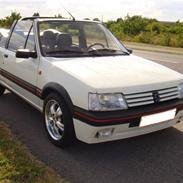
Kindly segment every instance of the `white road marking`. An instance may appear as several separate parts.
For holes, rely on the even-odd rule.
[[[152,61],[167,62],[168,63],[180,64],[180,62],[167,60],[163,60],[153,59]]]

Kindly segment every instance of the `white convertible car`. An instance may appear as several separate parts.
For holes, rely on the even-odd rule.
[[[67,20],[53,18],[33,17],[28,17],[15,22],[12,26],[9,36],[5,42],[0,42],[0,96],[7,89],[15,93],[31,104],[43,113],[46,130],[49,138],[53,143],[62,147],[72,144],[76,138],[87,143],[96,143],[121,139],[145,134],[170,127],[181,121],[183,113],[183,76],[176,72],[163,66],[136,56],[132,55],[130,50],[126,49],[123,44],[119,42],[105,26],[98,22]]]

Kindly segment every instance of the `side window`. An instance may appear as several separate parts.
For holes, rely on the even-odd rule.
[[[16,25],[11,36],[8,47],[9,50],[16,51],[18,49],[23,49],[25,45],[28,34],[32,25],[32,21],[19,21]]]
[[[35,36],[33,30],[33,28],[31,28],[30,34],[29,34],[26,45],[26,49],[29,49],[31,51],[35,51]]]

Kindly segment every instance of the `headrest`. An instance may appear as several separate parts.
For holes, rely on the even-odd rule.
[[[72,39],[71,35],[66,33],[63,33],[58,35],[57,44],[59,48],[63,48],[72,46]]]
[[[51,31],[44,31],[43,36],[44,40],[45,38],[48,39],[54,39],[55,37],[54,33]]]

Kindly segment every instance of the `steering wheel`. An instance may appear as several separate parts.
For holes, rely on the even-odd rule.
[[[94,50],[94,48],[92,47],[98,46],[102,46],[100,47],[105,48],[105,46],[101,43],[93,43],[95,44],[91,44],[91,45],[87,47],[88,52],[90,49]]]

